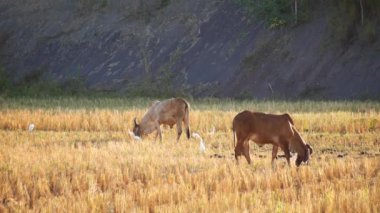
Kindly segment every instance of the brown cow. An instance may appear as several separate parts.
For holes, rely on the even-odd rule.
[[[294,123],[289,114],[275,115],[248,111],[247,110],[237,114],[233,120],[234,144],[235,146],[235,134],[237,138],[237,144],[235,148],[235,157],[237,161],[239,156],[243,154],[250,165],[251,161],[249,151],[249,140],[253,140],[257,144],[261,146],[265,144],[273,144],[272,157],[272,164],[273,166],[274,160],[277,156],[278,148],[279,147],[283,150],[289,166],[290,166],[290,151],[297,152],[296,166],[299,166],[303,162],[308,162],[310,156],[313,150],[309,144],[306,144],[294,126]]]
[[[190,138],[189,115],[190,106],[188,102],[181,98],[172,98],[162,101],[154,101],[148,110],[143,117],[140,124],[137,124],[135,117],[134,120],[134,124],[133,133],[137,136],[141,137],[141,136],[149,134],[154,131],[157,131],[156,138],[159,136],[162,142],[162,138],[160,126],[162,124],[170,126],[172,128],[176,123],[177,129],[177,143],[182,133],[182,122],[184,122],[186,130],[186,134],[188,139]]]

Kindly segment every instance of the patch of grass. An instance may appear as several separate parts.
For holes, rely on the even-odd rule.
[[[339,101],[305,100],[272,100],[260,101],[248,99],[242,100],[207,98],[201,99],[189,99],[192,104],[191,108],[198,110],[238,111],[246,109],[251,109],[256,111],[271,112],[311,112],[335,112],[339,111],[356,112],[376,112],[380,111],[380,102],[376,101]],[[126,110],[136,108],[145,108],[153,100],[159,97],[126,97],[110,93],[112,94],[102,94],[90,96],[79,96],[43,97],[3,97],[0,109],[16,109],[31,108],[36,109],[40,108],[45,109],[73,109],[77,108],[81,109],[85,108],[94,109],[122,109]]]
[[[320,86],[316,86],[318,85],[314,86],[308,86],[300,95],[301,98],[321,99],[322,101],[325,97],[323,95],[325,88]]]
[[[252,98],[252,95],[248,89],[241,91],[240,94],[237,95],[236,99],[239,100],[246,100]]]
[[[161,0],[160,7],[160,9],[164,8],[170,5],[171,1],[172,0]]]
[[[0,65],[0,91],[3,91],[4,94],[4,92],[9,90],[11,86],[11,82],[9,73],[6,72],[3,66]]]
[[[152,99],[113,99],[109,98],[83,99],[40,99],[6,99],[7,107],[0,107],[0,211],[58,211],[62,210],[83,212],[94,211],[159,211],[168,212],[175,211],[192,212],[255,211],[259,209],[266,212],[282,211],[291,212],[297,205],[297,210],[305,212],[332,211],[336,209],[358,212],[369,212],[378,209],[380,201],[379,181],[380,159],[380,104],[376,102],[323,102],[301,101],[297,102],[265,101],[243,101],[212,99],[191,100],[190,125],[193,132],[198,132],[204,139],[207,153],[199,154],[199,141],[182,137],[179,143],[175,143],[176,133],[175,129],[163,128],[163,143],[154,143],[154,133],[140,142],[133,141],[128,132],[132,125],[133,117],[141,118]],[[253,162],[250,166],[242,158],[237,166],[234,158],[231,126],[232,118],[242,109],[275,112],[290,112],[296,126],[302,136],[314,149],[310,164],[296,168],[292,159],[292,168],[287,167],[285,160],[279,156],[274,170],[271,166],[271,146],[260,147],[251,142],[250,151]],[[33,132],[25,130],[32,121],[36,126]],[[49,108],[42,108],[37,105],[43,101]],[[22,101],[33,104],[20,105]]]
[[[62,82],[61,83],[53,80],[49,79],[44,75],[46,71],[43,69],[37,69],[25,75],[22,79],[17,82],[12,81],[11,75],[7,73],[3,67],[0,67],[0,95],[7,97],[42,97],[61,96],[84,95],[90,95],[98,93],[88,91],[84,83],[84,79],[77,76],[69,78]]]

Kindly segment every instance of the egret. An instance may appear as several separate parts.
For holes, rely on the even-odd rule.
[[[210,135],[214,135],[216,131],[216,130],[215,126],[212,126],[211,131],[207,133]]]
[[[200,140],[199,147],[199,149],[201,153],[205,153],[206,149],[205,144],[201,136],[197,133],[193,133],[192,136],[197,139]]]
[[[29,124],[28,128],[29,132],[32,132],[34,130],[35,126],[36,125],[32,123],[30,124]]]
[[[129,131],[129,135],[136,141],[141,141],[142,140],[141,137],[135,135],[132,131],[128,130]]]

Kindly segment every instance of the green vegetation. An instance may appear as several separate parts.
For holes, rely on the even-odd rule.
[[[329,25],[333,42],[337,41],[339,45],[345,46],[345,45],[349,44],[354,40],[359,39],[362,43],[366,43],[370,44],[375,42],[378,36],[379,31],[380,11],[380,1],[374,0],[360,0],[356,1],[346,0],[334,0],[330,2]]]
[[[290,24],[302,22],[308,19],[309,15],[309,0],[298,0],[296,5],[294,1],[288,0],[238,0],[240,4],[244,6],[248,13],[260,19],[263,19],[268,24],[270,28],[278,28]]]
[[[172,71],[161,72],[165,74],[159,78],[154,77],[151,75],[146,76],[142,80],[129,83],[126,89],[124,96],[135,97],[159,97],[163,98],[165,97],[180,96],[184,96],[185,92],[183,88],[174,88],[173,84],[174,80],[173,79],[177,78]]]
[[[171,1],[172,0],[161,0],[160,7],[161,8],[163,8],[169,5]]]
[[[84,95],[90,95],[90,91],[87,90],[84,84],[84,80],[78,76],[74,76],[68,79],[61,83],[44,77],[45,70],[41,69],[35,70],[30,73],[26,75],[20,80],[16,82],[13,81],[11,75],[0,65],[0,96],[11,97],[42,97],[61,96]],[[95,92],[91,92],[92,95]]]
[[[85,11],[89,11],[101,9],[107,7],[108,3],[108,0],[79,0],[78,2],[80,11],[85,12]]]
[[[4,91],[9,89],[10,87],[10,79],[9,74],[5,72],[5,70],[3,66],[0,66],[0,91],[1,91],[5,92]]]
[[[321,10],[327,10],[330,31],[333,43],[338,42],[338,44],[343,46],[350,43],[352,41],[358,39],[363,43],[371,44],[376,42],[379,33],[380,13],[380,1],[376,0],[359,0],[355,1],[349,0],[345,0],[319,1],[313,2],[309,0],[237,0],[247,11],[248,13],[257,18],[264,20],[270,28],[277,28],[288,25],[301,23],[309,19],[311,15],[311,11],[315,9]]]
[[[108,0],[100,0],[100,4],[99,4],[101,8],[103,8],[107,6],[108,2]]]
[[[362,113],[367,112],[380,112],[380,102],[372,101],[318,101],[306,100],[292,101],[268,100],[264,101],[250,100],[219,99],[213,98],[195,99],[187,98],[188,101],[190,101],[192,110],[210,110],[233,111],[237,111],[245,109],[268,112],[295,112],[299,113],[318,112],[337,112],[341,111],[350,112],[358,112]],[[144,109],[156,98],[134,98],[115,96],[97,96],[82,97],[75,96],[71,97],[10,97],[0,98],[0,109],[23,109],[27,108],[34,109],[42,108],[47,109],[61,108],[66,109],[134,109],[139,108]]]
[[[13,81],[11,76],[6,72],[4,68],[0,66],[0,97],[7,98],[80,98],[86,97],[95,98],[127,98],[146,97],[165,98],[181,96],[182,97],[189,97],[193,95],[203,94],[203,92],[212,90],[216,91],[217,83],[213,82],[205,83],[200,83],[192,87],[187,84],[187,73],[183,70],[177,73],[173,72],[173,67],[180,54],[175,52],[171,57],[169,62],[161,66],[157,74],[151,72],[149,65],[147,68],[145,76],[141,79],[127,82],[125,90],[121,91],[115,91],[91,90],[86,87],[84,78],[80,76],[73,76],[61,82],[54,80],[44,76],[45,70],[36,70],[28,74],[17,82]],[[150,64],[148,60],[146,64]]]

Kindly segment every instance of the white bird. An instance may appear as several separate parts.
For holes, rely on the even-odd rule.
[[[203,139],[202,141],[201,139],[199,147],[201,153],[205,153],[206,149]]]
[[[205,143],[204,142],[200,135],[197,133],[193,133],[192,135],[193,137],[198,139],[199,141],[200,139],[199,148],[199,149],[201,153],[205,153],[206,149]]]
[[[135,135],[132,131],[128,130],[129,131],[129,135],[136,141],[141,141],[142,140],[141,137]]]
[[[36,125],[32,123],[30,124],[29,124],[28,128],[29,132],[32,132],[34,130],[35,126]]]
[[[210,135],[214,135],[216,131],[216,130],[215,126],[212,126],[211,131],[207,133]]]

